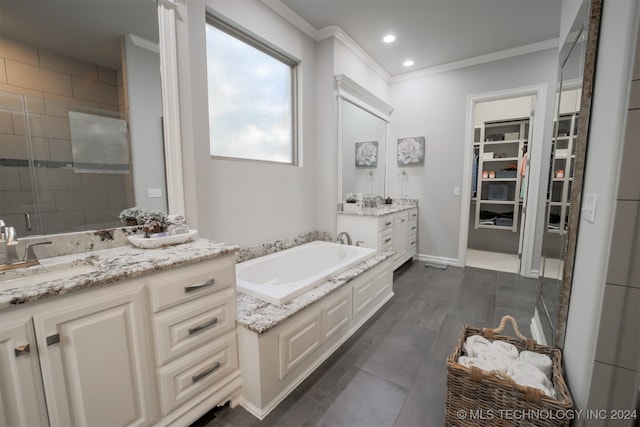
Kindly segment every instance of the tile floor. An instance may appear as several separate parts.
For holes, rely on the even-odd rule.
[[[496,326],[503,315],[510,314],[516,318],[522,332],[530,337],[529,326],[540,288],[538,280],[524,278],[514,274],[473,268],[450,267],[444,270],[424,266],[423,262],[412,262],[394,273],[394,296],[386,305],[263,420],[258,420],[241,407],[231,409],[227,406],[213,410],[194,423],[192,427],[247,426],[259,425],[272,426],[347,426],[351,427],[420,426],[442,426],[444,422],[444,403],[446,388],[446,358],[452,350],[465,323],[477,327]]]

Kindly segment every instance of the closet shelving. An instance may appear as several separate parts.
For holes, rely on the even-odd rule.
[[[475,215],[475,229],[480,228],[517,231],[522,201],[521,196],[521,171],[524,149],[528,145],[529,119],[522,119],[505,121],[485,122],[476,133],[476,142],[473,144],[478,156],[477,177],[474,200],[476,204]],[[488,176],[484,177],[485,171]]]
[[[555,126],[552,144],[551,171],[548,193],[548,200],[547,231],[551,233],[564,234],[568,232],[568,219],[570,200],[574,177],[578,117],[577,113],[561,115]]]

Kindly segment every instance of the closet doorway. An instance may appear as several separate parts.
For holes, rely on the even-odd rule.
[[[486,269],[516,273],[526,276],[536,276],[537,272],[531,272],[536,209],[527,209],[527,205],[537,206],[537,193],[530,197],[531,190],[538,192],[539,186],[529,184],[539,182],[539,161],[534,164],[538,170],[533,181],[530,176],[531,168],[530,157],[541,152],[536,145],[542,146],[542,128],[535,120],[541,107],[541,94],[543,87],[536,90],[491,96],[478,96],[470,102],[468,153],[465,157],[465,171],[469,171],[466,196],[462,201],[466,208],[462,217],[465,224],[461,226],[461,253],[462,265]]]

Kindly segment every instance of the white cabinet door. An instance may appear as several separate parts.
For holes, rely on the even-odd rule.
[[[15,313],[8,313],[0,315],[0,426],[44,426],[48,425],[46,410],[35,337],[31,316],[27,315],[12,315]]]
[[[151,424],[158,416],[151,368],[154,364],[149,351],[145,321],[142,286],[132,285],[125,289],[109,288],[55,302],[44,313],[33,316],[40,356],[41,368],[51,426],[139,426]]]
[[[395,269],[404,262],[404,258],[408,250],[408,230],[409,232],[408,216],[407,211],[394,214],[393,237],[393,247],[396,252],[394,259],[393,268]]]

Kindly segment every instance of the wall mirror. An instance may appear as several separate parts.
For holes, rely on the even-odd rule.
[[[18,236],[50,234],[120,226],[118,215],[122,209],[136,205],[148,209],[167,210],[163,133],[158,20],[158,3],[154,0],[120,1],[100,0],[87,2],[67,1],[3,0],[0,4],[0,146],[0,218],[17,230]]]
[[[385,197],[386,187],[388,132],[391,111],[391,107],[344,75],[336,76],[337,96],[338,162],[339,177],[338,182],[338,192],[339,202],[345,200],[348,193],[361,193],[363,197],[372,198],[377,196]]]
[[[580,202],[587,149],[589,114],[592,95],[602,0],[592,0],[584,3],[576,18],[565,43],[561,48],[559,56],[559,82],[557,87],[553,136],[546,207],[546,226],[542,244],[541,281],[541,294],[536,307],[547,342],[562,348],[566,326],[576,244],[578,235]]]

